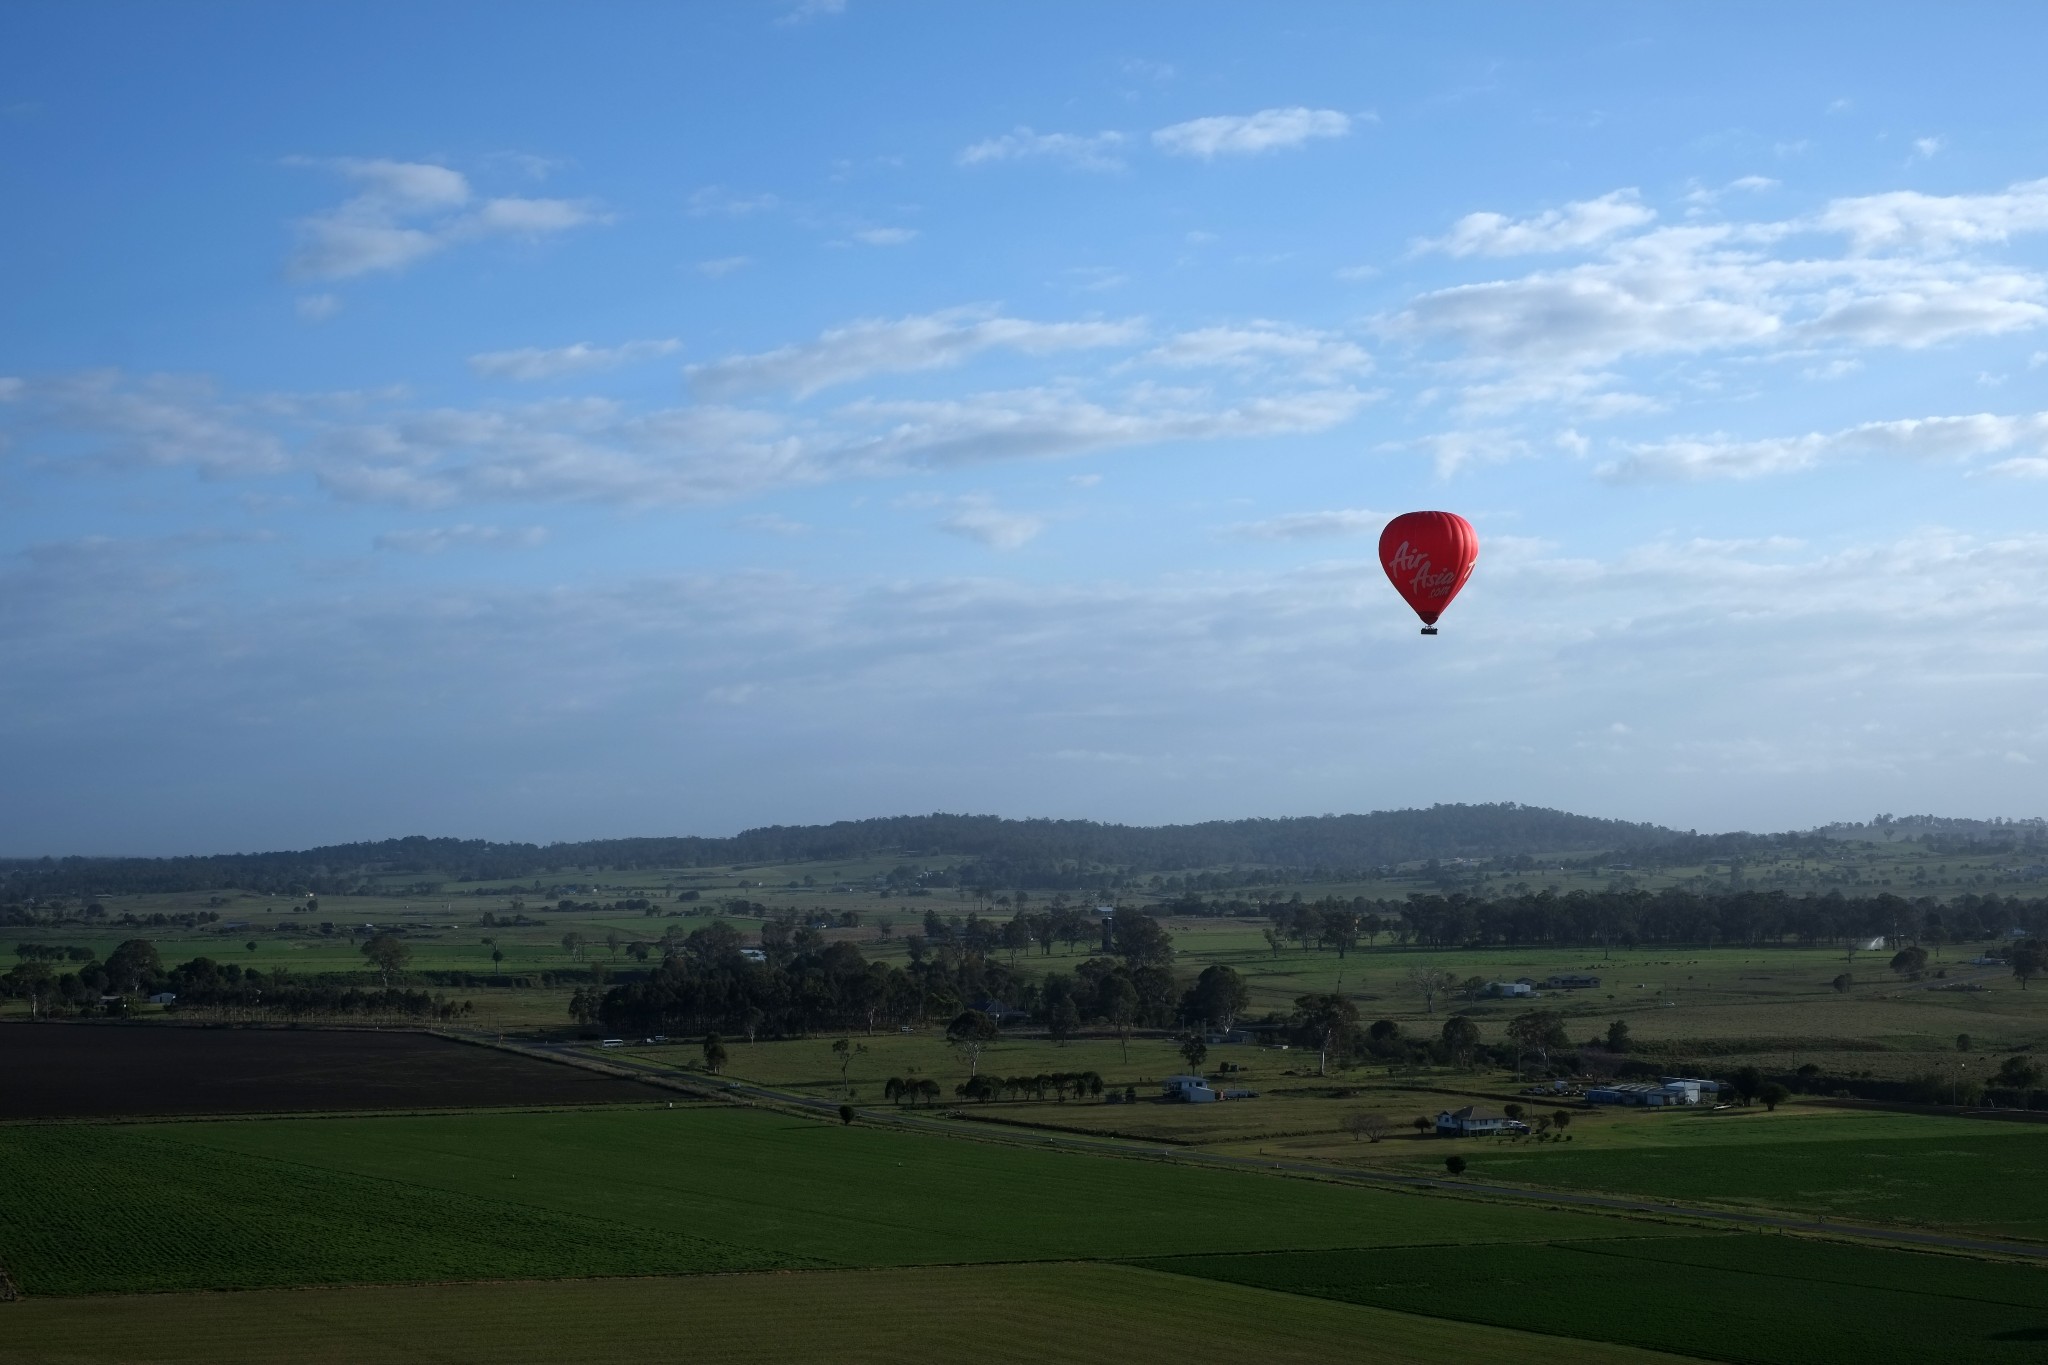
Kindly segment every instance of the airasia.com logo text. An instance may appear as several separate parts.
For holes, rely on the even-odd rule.
[[[1457,576],[1456,570],[1448,568],[1433,574],[1428,556],[1412,550],[1408,542],[1403,541],[1385,563],[1390,574],[1412,574],[1409,583],[1409,590],[1416,595],[1427,598],[1445,596],[1455,587]]]

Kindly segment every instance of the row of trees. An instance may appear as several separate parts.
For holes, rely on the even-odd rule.
[[[1172,939],[1155,919],[1135,911],[1119,911],[1104,932],[1113,956],[1088,958],[1073,974],[1051,973],[1042,982],[1028,980],[964,934],[936,946],[921,934],[908,937],[908,967],[868,961],[854,942],[831,942],[809,925],[765,924],[758,961],[746,957],[739,931],[719,920],[663,945],[664,957],[646,979],[580,991],[570,1006],[575,1018],[622,1031],[788,1035],[835,1029],[867,1032],[948,1017],[985,1005],[1037,1015],[1062,1039],[1090,1021],[1109,1022],[1121,1030],[1174,1022],[1180,1001],[1171,969]]]
[[[283,969],[263,971],[202,956],[167,968],[152,941],[136,939],[121,942],[104,962],[89,962],[78,971],[59,974],[41,957],[30,957],[0,979],[0,993],[28,1002],[31,1014],[126,1014],[132,997],[169,992],[179,1010],[236,1019],[381,1018],[451,1021],[468,1016],[474,1007],[423,991],[393,988],[387,979],[379,990],[366,990],[344,977],[295,977]]]

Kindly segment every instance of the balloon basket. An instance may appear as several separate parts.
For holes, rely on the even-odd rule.
[[[1438,634],[1438,628],[1431,626],[1426,626],[1420,629],[1420,634],[1427,636],[1434,636]]]

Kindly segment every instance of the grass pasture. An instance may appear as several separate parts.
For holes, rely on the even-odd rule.
[[[841,1266],[1137,1256],[1176,1250],[1403,1244],[1612,1236],[1629,1226],[1598,1216],[1325,1185],[1278,1176],[953,1139],[856,1125],[851,1128],[758,1110],[680,1107],[667,1109],[179,1125],[175,1140],[221,1152],[254,1155],[287,1153],[295,1162],[602,1218],[619,1226],[672,1227],[681,1219],[698,1235],[743,1246],[784,1249]]]
[[[1433,1365],[1446,1360],[1513,1360],[1526,1365],[1646,1365],[1675,1358],[1634,1349],[1422,1317],[1225,1283],[1205,1283],[1192,1295],[1186,1279],[1137,1268],[1099,1264],[1055,1263],[701,1278],[576,1281],[26,1301],[6,1306],[7,1359],[15,1365],[356,1365],[432,1360],[445,1365],[636,1365],[684,1357],[696,1365],[783,1365],[792,1360],[888,1365],[907,1359],[1001,1365],[1107,1359],[1137,1365],[1259,1361],[1267,1365],[1312,1365],[1364,1356],[1379,1365]]]
[[[1997,1362],[2037,1361],[2048,1338],[2048,1270],[1775,1236],[1728,1234],[1649,1241],[1420,1249],[1389,1256],[1357,1251],[1181,1258],[1147,1263],[1177,1273],[1292,1293],[1621,1344],[1642,1345],[1749,1365],[1830,1365],[1843,1361],[1903,1365],[1945,1359]]]
[[[270,1154],[232,1153],[174,1140],[180,1125],[64,1125],[0,1127],[0,1255],[24,1295],[34,1296],[433,1280],[669,1273],[778,1268],[811,1263],[800,1255],[725,1245],[673,1226],[610,1225],[576,1209],[551,1208],[291,1161],[283,1145]]]
[[[1534,1186],[1642,1196],[1679,1202],[1787,1210],[1852,1221],[1968,1232],[2009,1239],[2048,1241],[2048,1190],[2038,1178],[2048,1159],[2048,1125],[1878,1113],[1797,1110],[1777,1114],[1648,1116],[1631,1127],[1632,1141],[1591,1132],[1589,1144],[1470,1142],[1440,1146],[1466,1156],[1474,1176]],[[1434,1171],[1443,1155],[1433,1143],[1424,1148],[1435,1160],[1400,1163]]]

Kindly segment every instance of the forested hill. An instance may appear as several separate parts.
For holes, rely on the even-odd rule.
[[[439,881],[542,877],[553,872],[805,861],[887,855],[913,860],[951,855],[972,858],[990,881],[1013,882],[1050,869],[1114,869],[1129,875],[1210,867],[1369,868],[1426,859],[1633,850],[1683,837],[1659,826],[1594,818],[1502,802],[1315,817],[1256,819],[1147,827],[1081,821],[938,814],[755,829],[727,838],[637,838],[542,845],[414,837],[284,852],[165,858],[62,858],[0,860],[0,890],[9,898],[232,888],[343,894],[373,875],[398,874]]]

